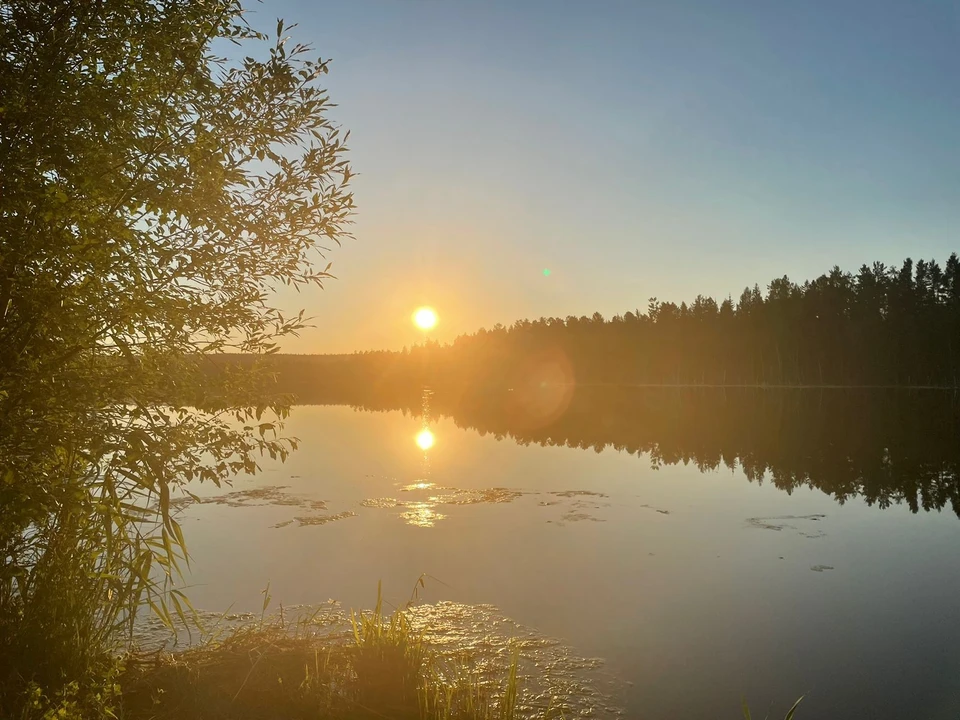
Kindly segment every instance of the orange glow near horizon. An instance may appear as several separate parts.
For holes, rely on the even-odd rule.
[[[435,327],[438,321],[438,316],[435,310],[429,307],[421,307],[414,312],[413,317],[413,321],[416,326],[422,330],[429,330]]]

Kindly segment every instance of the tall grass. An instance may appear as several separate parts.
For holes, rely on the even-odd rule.
[[[128,616],[126,609],[128,601],[117,559],[103,550],[101,529],[93,526],[88,517],[66,500],[62,499],[59,511],[47,517],[41,525],[35,525],[22,541],[36,554],[32,567],[0,581],[0,717],[32,717],[62,710],[61,717],[109,715],[116,691],[112,677],[118,672],[114,652]]]
[[[352,654],[352,664],[356,677],[358,695],[371,705],[370,709],[390,717],[416,717],[420,714],[410,715],[411,711],[419,708],[418,699],[427,658],[422,637],[413,632],[405,609],[398,610],[385,617],[383,611],[382,587],[378,584],[377,601],[372,613],[351,613],[351,622],[355,644]]]
[[[165,657],[132,659],[123,680],[122,716],[129,720],[199,720],[228,717],[238,720],[265,720],[269,718],[315,717],[336,720],[512,720],[516,717],[519,657],[516,653],[501,687],[490,687],[470,665],[468,657],[458,661],[441,659],[412,627],[407,606],[386,614],[380,589],[373,611],[350,614],[350,635],[312,634],[310,620],[260,622],[238,629],[226,638]]]
[[[173,541],[158,512],[138,506],[132,493],[109,483],[97,465],[78,458],[80,454],[63,452],[60,464],[46,469],[44,501],[19,513],[0,512],[0,718],[17,717],[29,718],[62,711],[82,717],[110,716],[115,689],[111,678],[118,672],[116,653],[125,634],[130,637],[137,609],[147,603],[165,623],[172,627],[174,616],[184,620],[192,609],[182,592],[165,583],[179,572],[178,562],[185,559],[182,543]],[[120,505],[116,513],[109,511],[112,498]],[[178,537],[180,526],[170,523]]]

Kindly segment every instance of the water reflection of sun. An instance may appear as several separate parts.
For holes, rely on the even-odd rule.
[[[425,428],[419,433],[417,435],[415,439],[417,445],[424,451],[428,450],[434,446],[435,442],[435,436],[430,430]]]
[[[403,492],[407,492],[417,490],[427,490],[436,487],[435,483],[425,480],[418,480],[417,482],[406,485],[399,489]]]
[[[431,502],[411,502],[406,504],[407,510],[399,515],[408,524],[419,527],[426,528],[434,527],[435,523],[446,518],[444,514],[439,513],[435,511],[436,504]]]

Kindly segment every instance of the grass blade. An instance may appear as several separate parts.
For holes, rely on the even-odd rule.
[[[799,705],[804,698],[804,696],[800,696],[789,710],[785,716],[784,720],[793,720],[796,710]]]

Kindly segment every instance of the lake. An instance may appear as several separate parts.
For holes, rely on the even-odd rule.
[[[258,477],[238,479],[232,488],[194,487],[206,501],[185,506],[180,517],[192,555],[189,596],[198,608],[259,611],[268,580],[275,604],[314,604],[334,597],[346,607],[371,607],[381,580],[385,599],[397,605],[408,599],[420,574],[428,573],[422,600],[479,606],[479,624],[512,621],[544,638],[558,638],[568,658],[598,658],[590,667],[607,702],[631,718],[738,717],[741,696],[746,696],[756,716],[780,717],[798,696],[805,695],[799,718],[957,718],[960,713],[960,532],[957,470],[960,450],[955,397],[941,393],[739,392],[582,388],[575,392],[543,389],[540,396],[446,397],[429,393],[416,402],[393,399],[361,408],[301,404],[293,409],[286,428],[302,445],[284,465],[265,461]]]

